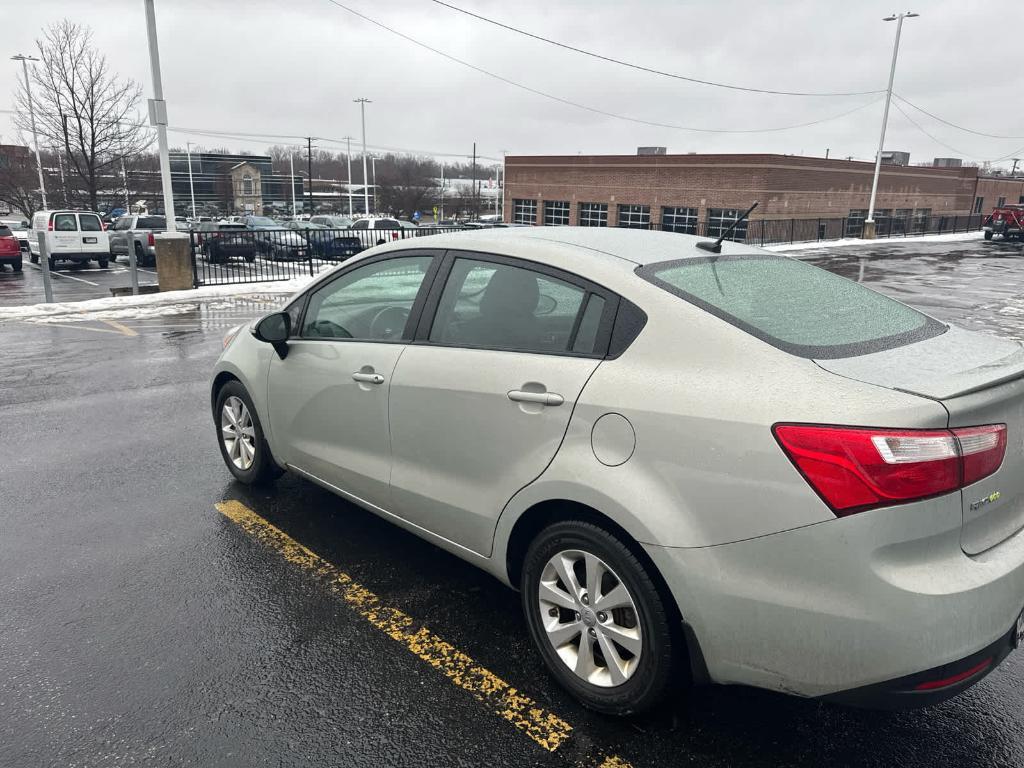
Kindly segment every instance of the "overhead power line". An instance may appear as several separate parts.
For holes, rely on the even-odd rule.
[[[747,134],[779,132],[812,126],[839,119],[877,102],[877,99],[841,113],[817,120],[790,125],[751,129],[731,129],[685,126],[643,119],[620,114],[572,101],[534,88],[512,80],[442,51],[367,16],[343,4],[337,0],[326,0],[331,4],[428,51],[490,77],[522,90],[572,107],[615,119],[649,126],[701,133],[724,134]]]
[[[722,83],[664,71],[607,56],[535,34],[476,13],[440,0],[429,0],[436,4],[512,32],[567,50],[600,60],[647,73],[707,86],[746,92],[776,95],[808,97],[841,97],[882,94],[884,90],[851,91],[847,92],[806,92],[765,89]]]
[[[1008,139],[1019,140],[1024,139],[1024,136],[1018,136],[991,134],[979,131],[955,124],[924,109],[911,102],[899,94],[894,92],[894,96],[898,99],[914,109],[946,125],[968,133],[984,137],[1000,139]]]
[[[969,159],[978,160],[982,162],[995,163],[1003,161],[1014,157],[1024,151],[1024,147],[1019,148],[1003,156],[995,158],[981,158],[974,154],[952,146],[942,141],[928,131],[916,121],[902,108],[898,102],[894,102],[893,105],[914,127],[937,144]]]

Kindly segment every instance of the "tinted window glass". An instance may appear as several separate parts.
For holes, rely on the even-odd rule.
[[[0,223],[0,237],[12,237],[13,233],[11,229],[6,225]]]
[[[367,229],[369,222],[366,220],[358,220],[352,224],[352,229]]]
[[[379,341],[401,339],[415,299],[431,262],[431,256],[397,258],[370,264],[352,271],[334,280],[311,295],[303,329],[303,336],[311,338],[334,338]]]
[[[144,229],[166,229],[166,221],[165,217],[157,216],[150,216],[148,217],[140,217],[138,220],[137,227]]]
[[[79,214],[80,227],[82,231],[88,231],[93,232],[98,231],[102,231],[102,225],[99,217],[92,214]]]
[[[814,358],[837,358],[869,353],[918,341],[945,332],[946,326],[911,308],[856,283],[800,261],[777,257],[752,254],[691,259],[647,265],[638,271],[641,276],[761,339],[792,354]]]
[[[114,223],[113,229],[116,231],[122,231],[130,229],[132,219],[129,217],[119,217]]]
[[[580,310],[585,292],[580,288],[533,271],[501,264],[457,258],[447,281],[430,335],[432,341],[459,345],[543,352],[567,352],[576,317]]]
[[[376,223],[376,228],[384,228],[399,229],[400,227],[398,221],[391,219],[381,219]]]
[[[584,313],[571,351],[588,354],[594,353],[601,319],[605,305],[605,300],[599,296],[591,294],[588,299]]]
[[[73,214],[56,214],[54,217],[54,231],[77,231],[77,225],[76,216]]]

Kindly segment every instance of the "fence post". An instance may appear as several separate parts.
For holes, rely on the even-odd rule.
[[[791,224],[790,243],[792,244],[795,240],[795,218],[790,220]]]
[[[198,236],[194,230],[189,230],[189,240],[191,261],[193,276],[193,286],[197,288],[200,286],[196,253],[198,242]]]
[[[44,293],[45,303],[53,303],[53,298],[50,269],[49,251],[45,232],[38,233],[38,244],[40,256],[40,268],[43,274]]]
[[[139,295],[139,287],[137,267],[137,260],[134,245],[134,232],[130,230],[125,232],[126,238],[126,247],[128,251],[130,279],[131,283],[132,295]]]

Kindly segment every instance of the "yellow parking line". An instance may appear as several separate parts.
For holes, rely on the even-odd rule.
[[[368,589],[238,501],[231,500],[214,505],[218,511],[262,543],[277,551],[286,560],[313,574],[373,626],[404,646],[411,652],[446,676],[450,682],[469,693],[504,720],[508,721],[549,752],[554,752],[567,743],[573,729],[568,722],[540,706],[532,699],[423,626],[417,626],[413,618],[399,609],[383,604],[380,598]],[[630,764],[619,757],[600,755],[584,762],[602,768],[631,768]]]

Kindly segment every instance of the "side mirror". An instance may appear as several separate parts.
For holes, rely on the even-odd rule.
[[[286,312],[278,312],[266,316],[257,323],[254,330],[254,336],[259,340],[272,345],[280,358],[284,359],[287,355],[288,350],[287,341],[290,335],[291,327],[290,315]]]

